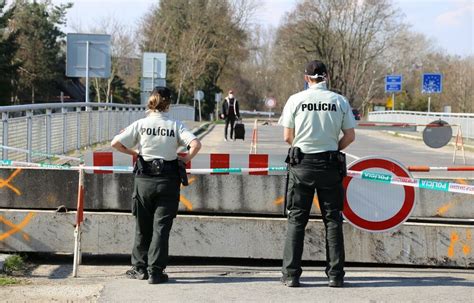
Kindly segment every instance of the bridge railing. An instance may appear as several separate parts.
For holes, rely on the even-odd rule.
[[[123,128],[137,120],[144,117],[145,109],[144,105],[134,105],[107,103],[80,103],[50,103],[46,104],[37,104],[0,107],[2,122],[0,126],[0,141],[2,145],[2,159],[34,161],[45,159],[41,153],[50,154],[62,154],[101,142],[109,141]],[[186,105],[172,105],[170,111],[170,118],[182,120],[194,120],[194,108]],[[8,146],[29,151],[28,153],[16,153],[4,147]]]
[[[372,122],[390,122],[411,123],[425,125],[440,119],[447,122],[451,125],[460,125],[463,133],[463,137],[471,139],[474,139],[474,113],[468,113],[464,114],[456,113],[432,112],[428,113],[427,112],[405,111],[374,111],[368,113],[368,120]],[[425,127],[421,126],[417,128],[422,131]],[[456,132],[456,129],[452,130]]]

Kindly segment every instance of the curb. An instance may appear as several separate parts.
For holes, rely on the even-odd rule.
[[[208,129],[212,127],[213,123],[211,122],[206,122],[201,125],[192,129],[191,132],[196,135],[197,134],[201,135],[200,133],[204,130],[205,133],[206,131],[205,132],[206,127]],[[210,127],[209,126],[211,123],[212,125]]]
[[[211,131],[212,131],[215,126],[215,124],[211,122],[207,122],[197,127],[193,128],[191,131],[192,133],[196,135],[199,140],[200,140],[205,136]],[[187,151],[185,147],[181,147],[178,151],[179,152],[185,152]],[[204,128],[208,127],[207,128],[207,129]]]
[[[391,135],[414,140],[423,141],[423,140],[421,137],[412,135],[405,134],[394,131],[384,131],[387,133]],[[472,145],[464,144],[464,148],[467,149],[474,150],[474,145]],[[453,146],[456,145],[452,142],[449,142],[447,145]]]

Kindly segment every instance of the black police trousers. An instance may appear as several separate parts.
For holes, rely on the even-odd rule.
[[[284,250],[282,273],[284,277],[299,277],[302,273],[301,264],[306,226],[308,222],[315,192],[316,191],[325,228],[326,244],[326,275],[330,278],[342,279],[344,275],[344,263],[345,259],[342,223],[342,215],[344,191],[342,184],[342,178],[337,162],[317,159],[302,159],[301,163],[290,167],[287,198],[288,220],[287,235]]]
[[[176,216],[178,208],[180,189],[180,180],[177,172],[174,174],[164,176],[146,177],[135,177],[134,182],[134,191],[132,201],[132,212],[136,219],[136,228],[134,244],[132,252],[132,265],[140,268],[147,269],[150,274],[162,272],[167,267],[169,252],[169,238],[173,220]]]

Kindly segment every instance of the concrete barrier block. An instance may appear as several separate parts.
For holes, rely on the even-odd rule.
[[[474,243],[472,237],[474,233],[474,225],[465,225],[406,223],[392,232],[370,233],[358,230],[348,224],[344,224],[346,255],[346,261],[369,263],[444,266],[474,268]],[[170,246],[170,254],[176,256],[270,259],[281,259],[286,231],[286,218],[254,218],[180,215],[176,219],[171,233]],[[1,210],[0,215],[0,252],[52,252],[69,253],[73,252],[74,236],[74,213],[57,213],[49,211]],[[84,253],[101,254],[130,254],[133,241],[135,225],[133,215],[120,213],[86,213],[82,231],[82,248]],[[306,230],[305,247],[303,259],[325,261],[324,226],[320,220],[310,220]]]
[[[281,214],[283,210],[283,205],[285,178],[279,175],[265,176],[221,175],[190,176],[190,185],[182,188],[180,200],[180,211],[189,213],[244,214]],[[77,172],[69,171],[48,171],[0,169],[0,180],[8,180],[0,189],[0,208],[29,209],[55,209],[60,205],[64,205],[71,210],[75,209],[77,204]],[[85,202],[84,206],[86,210],[117,211],[130,211],[133,182],[133,176],[129,174],[85,174]],[[442,219],[446,218],[469,219],[474,217],[474,203],[472,203],[472,195],[435,191],[421,189],[417,191],[416,205],[410,218],[435,218]],[[319,215],[317,196],[311,214]],[[452,182],[474,184],[472,180],[448,180]]]

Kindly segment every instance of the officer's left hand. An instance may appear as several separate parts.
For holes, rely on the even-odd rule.
[[[188,163],[190,160],[189,155],[185,155],[187,156],[178,156],[178,160],[185,162],[183,163]]]

